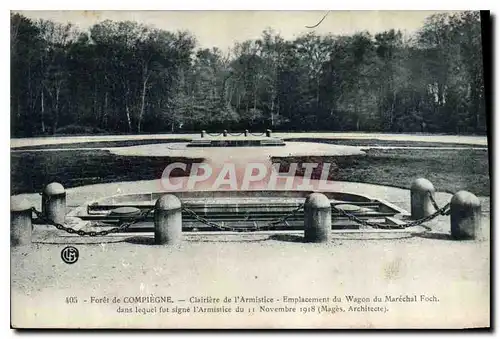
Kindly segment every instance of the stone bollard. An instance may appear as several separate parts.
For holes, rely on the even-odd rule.
[[[475,239],[480,236],[481,218],[481,207],[479,199],[473,194],[467,191],[458,191],[452,198],[450,204],[451,237],[456,240],[469,239]]]
[[[249,131],[247,130],[244,131],[244,136],[247,137],[249,133]]]
[[[304,206],[304,238],[305,242],[323,243],[329,241],[331,237],[331,207],[329,199],[323,193],[311,193],[306,199]]]
[[[167,194],[158,199],[155,205],[154,216],[155,243],[161,245],[165,244],[172,245],[180,243],[182,239],[182,216],[181,201],[174,195]]]
[[[411,219],[417,220],[425,217],[435,212],[435,210],[430,197],[429,192],[434,195],[435,189],[432,183],[428,180],[424,178],[418,178],[412,183],[410,191],[411,191]]]
[[[205,138],[204,137],[206,133],[205,129],[204,131],[203,129],[201,132],[201,138]]]
[[[31,243],[32,229],[32,206],[25,200],[17,200],[11,197],[11,246],[27,245]]]
[[[226,137],[227,137],[228,133],[227,130],[224,130],[223,132],[223,136]]]
[[[45,217],[50,220],[56,223],[64,224],[65,220],[66,212],[66,193],[64,187],[60,184],[56,182],[52,182],[46,186],[42,193],[42,212]]]
[[[266,132],[266,137],[271,137],[271,135],[272,131],[269,129],[267,129]]]

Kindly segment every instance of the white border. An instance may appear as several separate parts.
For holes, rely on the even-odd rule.
[[[155,1],[148,0],[142,1],[127,0],[123,1],[107,1],[91,0],[83,2],[74,2],[58,0],[42,1],[23,0],[13,2],[9,8],[23,10],[48,9],[65,9],[80,10],[84,9],[99,10],[114,10],[118,9],[127,10],[157,9],[186,10],[190,9],[205,10],[246,10],[250,9],[257,10],[321,10],[325,9],[348,10],[467,10],[491,9],[496,2],[489,0],[481,0],[471,1],[463,0],[449,1],[421,0],[413,2],[388,0],[382,1],[353,0],[347,1],[305,0],[292,0],[268,1],[264,0],[242,1],[229,1],[217,0],[213,1],[185,0],[181,2]]]
[[[3,87],[0,93],[3,109],[2,113],[5,118],[0,125],[1,130],[0,135],[3,139],[1,150],[4,159],[9,159],[0,167],[2,172],[1,177],[4,181],[1,208],[2,221],[1,226],[3,230],[1,253],[1,309],[2,321],[0,325],[2,338],[12,338],[16,333],[10,329],[10,280],[9,267],[10,259],[9,222],[10,211],[6,209],[10,204],[10,196],[6,192],[10,192],[10,162],[10,124],[9,113],[10,109],[9,80],[10,39],[9,10],[54,10],[67,9],[80,10],[84,9],[99,10],[116,10],[167,9],[171,10],[200,9],[212,10],[219,9],[231,9],[278,10],[282,9],[295,10],[322,10],[326,9],[349,10],[454,10],[477,9],[490,9],[494,15],[498,13],[498,1],[477,0],[473,1],[467,0],[444,1],[426,0],[421,0],[410,3],[406,1],[369,1],[351,0],[347,1],[329,0],[295,0],[269,1],[263,0],[241,1],[220,1],[185,0],[178,2],[135,0],[116,1],[90,0],[83,2],[59,1],[47,0],[43,1],[29,0],[4,2],[0,6],[7,7],[1,12],[3,28],[0,32],[0,38],[3,46],[1,63],[3,78]],[[86,332],[80,334],[84,336],[104,337],[107,333],[99,334]],[[494,34],[495,46],[497,46],[493,55],[497,55],[499,43],[498,35]],[[114,335],[144,335],[140,331],[131,333],[114,333]],[[72,334],[73,333],[58,333],[57,337],[66,337]],[[55,337],[56,333],[41,333],[46,337]],[[180,335],[175,333],[163,333],[172,338]],[[495,119],[495,130],[498,130],[499,119]],[[437,334],[422,333],[427,337],[437,336]],[[270,334],[256,333],[260,337],[265,337]],[[212,333],[211,336],[219,336],[221,333]],[[439,334],[449,336],[455,333]],[[500,204],[495,200],[495,208]],[[498,66],[494,75],[498,75]],[[331,333],[337,337],[340,333]],[[499,232],[497,229],[497,245]]]

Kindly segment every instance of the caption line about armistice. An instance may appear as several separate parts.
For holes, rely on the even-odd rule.
[[[278,298],[263,296],[250,297],[238,296],[213,297],[209,296],[193,296],[186,299],[176,299],[171,296],[158,296],[152,295],[148,296],[104,297],[92,297],[84,300],[84,304],[91,304],[96,305],[111,304],[118,305],[116,312],[122,314],[134,314],[145,315],[166,314],[177,315],[195,313],[201,314],[206,313],[212,314],[217,313],[285,313],[318,314],[332,314],[350,312],[375,312],[386,313],[390,311],[389,304],[404,303],[437,303],[441,300],[434,295],[414,294],[410,295],[387,295],[371,297],[360,297],[351,295],[327,297],[297,297],[285,296]],[[73,304],[78,303],[77,297],[67,297],[65,302]]]

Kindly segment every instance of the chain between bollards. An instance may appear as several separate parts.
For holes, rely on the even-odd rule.
[[[448,203],[441,208],[439,208],[432,214],[420,219],[414,221],[399,225],[386,225],[374,222],[367,221],[362,219],[339,208],[332,206],[333,209],[348,218],[348,219],[364,226],[379,229],[403,229],[416,226],[420,226],[424,223],[429,221],[435,218],[440,215],[449,215],[450,209],[450,203]]]
[[[439,206],[435,200],[433,195],[432,192],[429,191],[428,194],[429,194],[429,198],[432,204],[435,209],[435,210],[439,210],[440,209]]]
[[[140,221],[145,220],[147,216],[153,209],[143,212],[135,218],[124,222],[118,227],[113,228],[108,230],[98,231],[91,231],[77,230],[66,226],[62,224],[49,219],[45,217],[44,213],[38,211],[33,207],[31,210],[37,217],[39,221],[44,223],[55,227],[59,230],[61,230],[71,234],[76,234],[80,236],[88,236],[92,237],[99,236],[105,236],[112,233],[118,233],[124,231],[132,225]]]
[[[301,204],[294,210],[290,213],[284,216],[273,221],[268,222],[268,224],[264,226],[244,227],[234,227],[226,226],[216,223],[198,215],[197,213],[190,209],[182,206],[182,211],[188,214],[195,219],[200,222],[208,226],[213,227],[222,231],[245,232],[252,232],[269,230],[273,230],[277,225],[282,224],[288,225],[286,222],[288,219],[294,216],[303,209],[304,205],[305,204]]]

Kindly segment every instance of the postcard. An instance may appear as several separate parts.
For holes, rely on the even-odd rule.
[[[11,11],[11,149],[11,328],[20,329],[436,329],[490,328],[491,309],[489,117],[486,49],[490,27],[489,12],[469,11]]]

